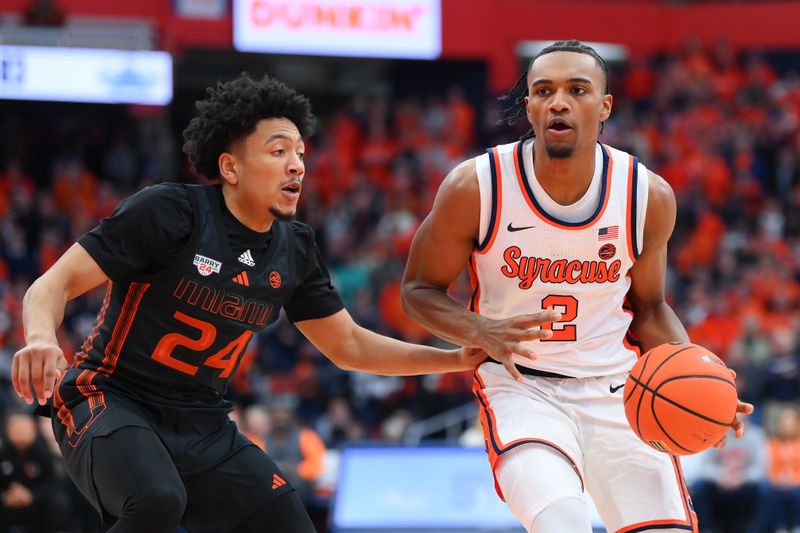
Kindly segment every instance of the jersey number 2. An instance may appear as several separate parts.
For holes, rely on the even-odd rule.
[[[174,318],[200,331],[200,338],[193,339],[177,333],[170,333],[162,337],[152,354],[152,358],[160,363],[193,376],[197,373],[199,367],[180,360],[171,355],[177,346],[182,346],[194,351],[202,351],[208,349],[214,342],[217,331],[215,326],[205,321],[194,318],[176,310]],[[227,378],[235,367],[239,357],[254,332],[248,330],[230,343],[204,361],[204,366],[221,369],[220,378]]]
[[[552,307],[556,311],[562,314],[561,318],[558,322],[541,325],[542,329],[548,329],[552,330],[553,334],[549,339],[540,339],[540,342],[557,341],[576,341],[576,324],[566,324],[556,328],[556,324],[570,322],[576,319],[578,310],[578,301],[574,296],[566,295],[548,295],[542,301],[542,308]]]

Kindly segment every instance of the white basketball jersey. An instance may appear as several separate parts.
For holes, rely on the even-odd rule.
[[[583,220],[567,221],[545,210],[542,204],[554,204],[535,180],[532,162],[533,140],[497,146],[475,159],[481,195],[480,236],[469,262],[473,293],[468,307],[482,315],[496,319],[539,312],[549,306],[562,314],[562,320],[551,325],[553,336],[549,339],[529,342],[526,346],[538,356],[534,361],[515,355],[515,363],[540,370],[575,377],[604,376],[628,371],[638,355],[636,343],[628,331],[633,314],[625,299],[631,283],[628,273],[641,251],[648,187],[647,170],[630,154],[598,144],[596,178],[586,195],[596,190],[597,201]]]

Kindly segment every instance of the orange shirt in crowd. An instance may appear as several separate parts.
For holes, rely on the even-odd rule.
[[[773,438],[768,441],[768,456],[769,460],[768,479],[774,485],[783,487],[790,486],[800,486],[800,439],[785,440]]]

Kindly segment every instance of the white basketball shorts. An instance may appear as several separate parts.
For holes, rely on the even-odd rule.
[[[582,486],[588,491],[608,532],[631,533],[652,528],[697,531],[697,523],[678,457],[658,452],[642,442],[629,427],[624,412],[622,388],[628,373],[611,376],[584,378],[546,378],[525,376],[525,384],[516,382],[500,363],[486,362],[475,371],[473,389],[478,401],[486,446],[493,472],[504,453],[522,446],[545,446],[558,452],[554,454],[537,454],[538,457],[569,461]],[[530,502],[531,508],[542,509],[549,501]],[[500,485],[496,484],[497,493],[504,499]],[[536,476],[536,468],[531,468],[530,477]]]

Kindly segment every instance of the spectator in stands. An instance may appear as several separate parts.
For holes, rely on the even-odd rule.
[[[769,531],[775,530],[782,533],[795,532],[800,531],[800,414],[796,407],[782,409],[778,417],[777,430],[774,436],[769,439],[767,451],[769,464],[768,475],[768,514],[772,520]]]
[[[69,502],[68,497],[59,484],[55,469],[55,458],[40,435],[35,419],[26,412],[9,410],[5,418],[3,445],[0,449],[0,526],[5,532],[16,526],[30,533],[61,531],[65,529],[69,516]]]
[[[775,429],[778,415],[783,407],[794,406],[800,402],[800,357],[797,344],[797,335],[793,329],[778,329],[766,332],[770,343],[772,356],[765,369],[762,401],[765,401],[764,414],[765,420],[763,425],[770,430]]]
[[[349,442],[355,442],[364,438],[364,428],[354,416],[350,402],[346,398],[340,397],[335,397],[328,402],[325,413],[318,418],[316,424],[316,431],[328,447],[337,448],[343,444]]]
[[[267,452],[295,487],[302,501],[307,504],[312,501],[314,480],[323,472],[326,450],[325,445],[317,434],[312,429],[301,425],[288,407],[277,406],[268,411],[270,417],[264,421],[266,427],[252,428],[255,430],[266,429],[263,438]],[[247,418],[253,422],[252,414]]]
[[[757,528],[757,522],[762,516],[764,502],[762,484],[766,469],[766,435],[760,427],[751,423],[742,439],[729,439],[725,448],[713,448],[703,453],[699,467],[698,478],[691,490],[692,498],[701,528],[701,533],[760,533]]]

